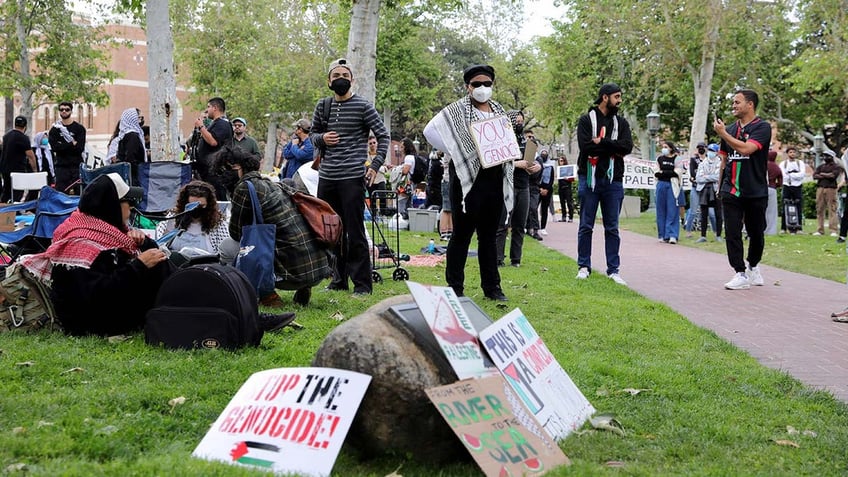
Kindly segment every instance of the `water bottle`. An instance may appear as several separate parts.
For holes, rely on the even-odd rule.
[[[430,239],[429,242],[427,250],[429,254],[434,254],[435,252],[435,243],[433,239]]]

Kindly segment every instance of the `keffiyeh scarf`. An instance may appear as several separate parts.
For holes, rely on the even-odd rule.
[[[599,158],[596,156],[589,156],[587,163],[588,167],[587,184],[591,190],[594,190],[596,182],[595,178],[596,170]],[[604,138],[606,134],[605,126],[598,127],[597,110],[593,108],[589,112],[589,117],[591,122],[593,137],[599,137]],[[614,141],[618,139],[619,131],[619,125],[617,116],[613,116],[613,130],[610,139]],[[612,156],[610,158],[606,174],[608,180],[612,181],[614,170],[614,161]]]
[[[76,210],[55,231],[53,241],[49,248],[44,252],[39,254],[26,256],[21,259],[21,264],[36,276],[43,281],[49,282],[54,265],[63,265],[69,267],[79,267],[88,269],[100,253],[106,250],[119,249],[132,256],[138,255],[139,250],[138,245],[125,233],[104,221]]]
[[[469,193],[482,166],[478,154],[476,146],[470,131],[470,124],[478,119],[475,115],[469,94],[461,99],[448,105],[433,119],[435,127],[448,149],[447,153],[454,165],[456,173],[461,185],[463,199]],[[504,201],[507,211],[511,211],[513,206],[513,176],[514,166],[513,162],[507,162],[502,165],[503,171],[503,189]],[[494,115],[505,115],[505,109],[495,101],[488,101]],[[462,206],[464,211],[464,199]]]

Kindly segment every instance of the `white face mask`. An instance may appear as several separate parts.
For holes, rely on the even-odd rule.
[[[712,151],[708,151],[707,153],[707,157],[711,159],[715,158],[716,157],[716,153]]]
[[[476,101],[480,103],[484,103],[491,99],[492,95],[492,87],[481,86],[480,87],[474,88],[472,92],[472,96]]]
[[[668,148],[662,148],[661,150],[661,154],[665,156],[668,156],[670,152],[670,149]]]

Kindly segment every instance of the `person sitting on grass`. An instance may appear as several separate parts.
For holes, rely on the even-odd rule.
[[[178,252],[187,247],[193,249],[201,250],[211,254],[218,254],[222,263],[231,265],[235,261],[235,256],[221,255],[220,244],[229,237],[228,224],[218,207],[214,188],[211,184],[198,180],[190,182],[181,188],[175,206],[171,211],[175,214],[180,214],[184,212],[187,204],[197,202],[199,206],[187,214],[176,218],[160,222],[156,230],[159,238],[174,230],[179,230],[178,234],[167,242],[169,250]]]
[[[51,296],[58,318],[67,334],[111,336],[140,330],[144,324],[145,314],[151,309],[160,286],[171,270],[164,252],[159,249],[156,243],[139,230],[128,228],[131,205],[142,199],[142,188],[128,186],[117,173],[110,173],[97,178],[85,188],[76,211],[56,229],[52,243],[44,253],[24,257],[20,263],[42,281],[52,282]]]
[[[306,307],[311,297],[311,288],[332,275],[328,250],[315,239],[305,220],[282,187],[287,186],[273,183],[259,174],[260,157],[238,148],[224,148],[215,160],[218,168],[230,169],[237,174],[238,180],[231,194],[231,216],[229,224],[230,239],[225,239],[219,248],[222,254],[237,256],[242,235],[242,226],[253,224],[253,208],[246,181],[254,185],[259,200],[263,223],[276,225],[275,256],[274,269],[277,289],[296,290],[293,299],[295,303]],[[284,305],[275,291],[268,296],[260,297],[260,303],[265,306],[280,307]]]

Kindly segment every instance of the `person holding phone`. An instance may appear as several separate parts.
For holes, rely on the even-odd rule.
[[[756,111],[759,99],[758,94],[749,88],[736,91],[732,101],[732,113],[737,121],[728,126],[719,118],[715,118],[713,126],[721,141],[719,154],[721,158],[722,169],[719,190],[723,208],[726,228],[725,235],[728,260],[736,274],[723,286],[729,290],[737,290],[764,285],[764,280],[758,266],[764,251],[765,216],[768,200],[767,161],[768,148],[772,137],[771,125],[757,116]],[[747,266],[744,257],[744,246],[742,234],[743,224],[749,239]]]

